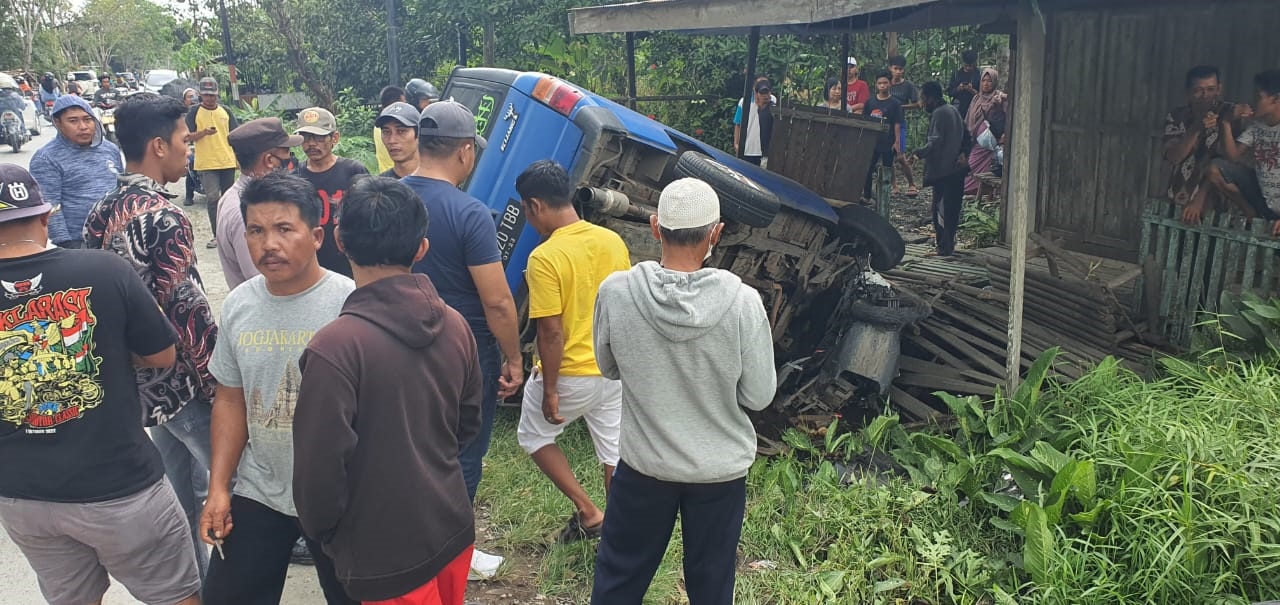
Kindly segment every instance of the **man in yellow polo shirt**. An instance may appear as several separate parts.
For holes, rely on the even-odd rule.
[[[517,432],[518,443],[576,508],[558,540],[563,543],[599,536],[605,513],[594,503],[576,479],[565,456],[554,441],[568,423],[580,417],[585,420],[603,469],[606,492],[617,460],[622,396],[620,382],[603,378],[594,358],[592,323],[596,296],[600,283],[613,272],[630,270],[629,253],[618,234],[580,219],[571,203],[571,185],[565,169],[553,161],[543,160],[530,165],[515,181],[528,224],[547,239],[530,253],[526,274],[529,296],[529,317],[537,322],[537,356],[540,361],[525,386],[521,415]]]
[[[191,107],[186,116],[186,122],[190,133],[187,140],[195,144],[194,168],[199,177],[206,201],[210,227],[216,232],[217,204],[223,193],[232,187],[235,181],[236,160],[227,135],[240,124],[229,108],[219,102],[219,89],[217,81],[211,77],[204,77],[199,82],[200,103]],[[216,248],[216,239],[211,239],[205,247]]]

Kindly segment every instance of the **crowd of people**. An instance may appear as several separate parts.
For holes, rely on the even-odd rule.
[[[1164,158],[1171,168],[1167,194],[1170,200],[1183,207],[1182,219],[1189,224],[1200,223],[1207,210],[1228,211],[1272,222],[1272,235],[1280,235],[1280,68],[1255,74],[1253,103],[1234,103],[1223,99],[1223,83],[1219,69],[1211,64],[1192,67],[1185,76],[1186,104],[1167,113],[1164,128]]]
[[[702,268],[722,230],[718,196],[706,182],[682,178],[663,188],[651,226],[662,260],[634,265],[620,236],[578,217],[567,170],[549,159],[531,164],[515,181],[528,222],[545,239],[528,258],[528,309],[537,331],[535,364],[525,382],[514,299],[504,274],[489,207],[461,190],[486,143],[471,111],[421,80],[384,90],[375,128],[389,163],[377,177],[333,152],[339,136],[333,114],[320,107],[304,109],[291,130],[277,117],[240,122],[219,102],[217,81],[204,80],[182,100],[150,93],[129,95],[115,109],[119,146],[108,141],[86,98],[63,94],[52,110],[58,137],[34,156],[30,169],[0,163],[0,365],[0,457],[0,522],[35,570],[41,591],[50,604],[100,602],[111,575],[142,603],[278,604],[299,540],[310,554],[326,603],[462,604],[468,580],[492,577],[503,558],[476,549],[473,507],[498,401],[524,388],[516,439],[572,509],[558,540],[601,539],[592,603],[640,603],[680,516],[686,539],[686,587],[692,603],[732,603],[737,545],[756,437],[746,410],[768,406],[776,389],[769,324],[759,294],[728,271]],[[190,174],[192,147],[229,293],[215,319],[196,262],[197,244],[190,220],[167,187]],[[592,502],[556,442],[565,426],[581,417],[592,437],[604,476],[606,503]]]
[[[968,49],[961,54],[962,66],[954,72],[945,89],[940,82],[927,82],[918,88],[907,76],[907,59],[901,55],[889,56],[885,70],[876,73],[871,86],[864,79],[859,61],[851,55],[846,62],[846,85],[842,92],[839,78],[827,78],[820,92],[819,108],[862,116],[886,124],[887,130],[878,137],[859,202],[873,205],[873,185],[881,167],[889,171],[893,194],[903,193],[894,174],[895,170],[906,180],[906,196],[915,197],[920,193],[915,182],[914,166],[917,161],[924,161],[923,185],[933,188],[932,216],[936,235],[936,255],[952,255],[964,196],[979,193],[978,175],[990,173],[1001,176],[1009,105],[1009,96],[1000,89],[999,72],[993,67],[978,68],[978,52]],[[767,153],[771,140],[773,116],[766,108],[778,104],[768,77],[756,78],[746,135],[741,132],[742,107],[740,102],[734,117],[734,149],[751,163],[767,166]],[[915,110],[925,110],[930,120],[924,143],[911,151],[908,146],[908,123]]]

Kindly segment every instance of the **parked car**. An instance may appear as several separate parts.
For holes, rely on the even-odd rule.
[[[648,226],[662,188],[674,179],[690,175],[707,181],[719,194],[725,230],[708,264],[731,271],[759,291],[770,316],[780,371],[781,397],[793,403],[798,396],[836,410],[860,395],[883,392],[896,369],[896,346],[869,360],[855,354],[864,348],[866,331],[854,328],[868,311],[898,318],[897,327],[927,312],[927,306],[895,290],[875,272],[897,266],[905,252],[905,244],[895,228],[875,212],[854,204],[838,208],[792,180],[762,169],[580,87],[550,75],[488,68],[455,68],[442,95],[467,105],[475,114],[479,130],[490,142],[478,155],[475,171],[463,188],[494,211],[506,275],[523,317],[527,317],[527,290],[523,278],[529,254],[541,239],[526,222],[513,181],[532,162],[550,157],[566,167],[578,189],[574,201],[585,219],[616,231],[628,245],[633,262],[658,259],[661,251]]]
[[[160,94],[162,87],[169,82],[178,78],[178,74],[175,70],[169,69],[151,69],[147,74],[143,83],[145,90],[155,93]]]
[[[97,88],[98,76],[95,70],[80,70],[67,72],[67,82],[76,82],[79,87],[82,95],[87,91],[91,91]]]

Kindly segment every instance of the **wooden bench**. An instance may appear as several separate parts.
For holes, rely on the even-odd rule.
[[[984,173],[979,173],[973,176],[979,183],[977,199],[980,203],[983,199],[984,195],[990,200],[994,201],[1000,197],[1003,185],[1002,178],[989,172]]]

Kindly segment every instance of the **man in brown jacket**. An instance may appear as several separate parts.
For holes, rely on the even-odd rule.
[[[321,543],[350,597],[369,603],[396,599],[396,603],[462,605],[474,542],[474,520],[458,457],[459,444],[468,442],[480,430],[482,389],[476,341],[461,314],[444,304],[427,276],[410,270],[427,252],[427,212],[415,193],[400,182],[380,176],[358,180],[346,195],[339,214],[338,244],[350,261],[357,289],[349,296],[338,319],[315,334],[301,359],[301,388],[293,425],[295,462],[293,480],[295,502],[304,531]]]

